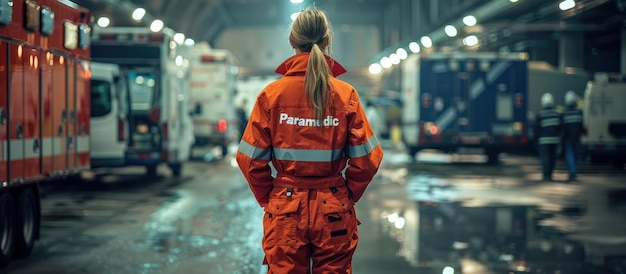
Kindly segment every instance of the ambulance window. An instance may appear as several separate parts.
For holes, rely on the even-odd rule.
[[[34,31],[38,29],[40,26],[40,19],[39,8],[36,2],[31,0],[27,0],[25,4],[26,4],[25,9],[26,9],[25,22],[25,28],[30,31]]]
[[[12,19],[12,16],[13,4],[11,0],[0,0],[0,24],[5,24],[5,25],[10,23]]]
[[[156,88],[156,78],[155,74],[151,73],[144,73],[130,72],[128,75],[128,79],[129,91],[131,102],[131,110],[135,111],[140,110],[150,110],[152,106],[152,102]]]
[[[111,112],[112,108],[112,101],[109,83],[108,82],[91,79],[91,117],[101,117],[106,115]]]
[[[54,12],[50,9],[47,7],[42,7],[41,10],[41,33],[45,35],[51,35],[54,29]]]

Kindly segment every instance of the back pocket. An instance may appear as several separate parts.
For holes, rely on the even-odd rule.
[[[297,225],[299,217],[299,211],[300,199],[270,199],[268,204],[264,207],[265,213],[263,222],[264,230],[264,241],[266,244],[285,245],[291,245],[295,244],[297,239],[296,234]]]

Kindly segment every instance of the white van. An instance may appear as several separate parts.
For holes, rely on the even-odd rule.
[[[587,154],[592,162],[607,161],[612,161],[614,164],[623,165],[626,160],[626,108],[624,104],[626,101],[626,83],[623,75],[610,74],[606,73],[597,73],[594,77],[594,81],[590,81],[587,85],[585,92],[583,112],[583,119],[584,127],[586,131],[582,138],[582,144]]]
[[[92,62],[91,65],[92,76],[91,81],[91,117],[90,121],[91,131],[90,139],[91,155],[90,153],[92,167],[107,167],[124,166],[129,135],[128,124],[126,120],[127,102],[127,96],[125,81],[124,77],[120,77],[120,71],[119,66],[115,64]]]

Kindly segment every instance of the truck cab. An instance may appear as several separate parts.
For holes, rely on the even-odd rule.
[[[626,110],[621,103],[626,101],[626,83],[624,75],[604,73],[595,73],[593,81],[588,82],[585,92],[583,107],[583,125],[585,130],[581,140],[586,156],[587,154],[592,162],[611,161],[617,165],[623,165],[626,160]]]
[[[92,133],[90,140],[91,154],[90,153],[92,167],[106,167],[125,166],[125,156],[128,146],[128,138],[129,132],[127,118],[128,105],[127,103],[128,99],[126,79],[122,76],[118,65],[109,63],[92,62],[91,65],[92,76],[91,81],[91,117],[90,122]]]

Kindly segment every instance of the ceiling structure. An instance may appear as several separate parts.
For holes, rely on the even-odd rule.
[[[130,13],[137,7],[144,7],[149,14],[146,19],[161,18],[168,27],[198,41],[206,41],[213,44],[227,29],[290,24],[289,15],[305,7],[314,5],[325,10],[334,26],[349,25],[375,25],[381,30],[380,41],[384,48],[380,52],[381,57],[400,46],[406,46],[408,41],[416,41],[423,35],[439,35],[434,45],[456,48],[463,47],[461,40],[465,35],[475,34],[480,42],[480,50],[500,50],[505,47],[515,51],[523,51],[535,47],[558,45],[558,37],[564,33],[582,33],[585,50],[620,52],[621,34],[624,25],[626,0],[575,0],[576,7],[562,12],[558,7],[561,0],[371,0],[316,0],[314,4],[306,0],[300,4],[293,4],[288,0],[81,0],[72,1],[91,10],[95,17],[109,16],[114,26],[147,26],[150,22],[136,23],[130,19]],[[478,25],[471,27],[462,26],[461,18],[471,12],[477,12]],[[460,28],[457,38],[448,38],[442,31],[446,24],[452,24]],[[373,61],[380,56],[371,56]]]

